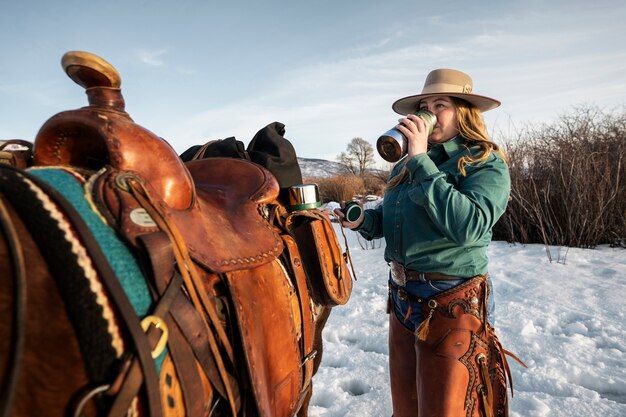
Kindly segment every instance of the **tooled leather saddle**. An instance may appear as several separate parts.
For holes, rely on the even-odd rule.
[[[111,166],[116,173],[104,176],[96,186],[113,181],[119,183],[121,175],[132,175],[141,179],[155,200],[172,219],[181,232],[193,258],[207,268],[217,273],[253,267],[267,262],[268,258],[278,256],[282,250],[281,239],[257,211],[257,206],[274,200],[278,194],[278,182],[269,172],[254,164],[225,158],[193,161],[186,165],[181,161],[168,143],[134,122],[124,110],[124,99],[114,81],[103,87],[100,74],[82,65],[75,64],[65,69],[72,78],[80,77],[77,82],[89,86],[86,91],[90,105],[81,109],[59,113],[48,120],[39,131],[34,145],[34,166],[67,165],[88,169],[100,169],[105,166]],[[120,216],[117,196],[107,196],[105,202],[109,210]],[[124,228],[137,229],[135,234],[147,232],[145,227],[118,217]]]
[[[244,359],[237,359],[230,338],[222,331],[212,355],[225,355],[224,365],[216,358],[221,375],[216,388],[230,403],[233,413],[246,406],[239,397],[240,388],[233,381],[233,362],[245,361],[252,385],[258,415],[281,417],[295,414],[312,377],[311,364],[303,367],[303,361],[311,355],[312,316],[306,286],[295,291],[292,284],[285,283],[284,269],[277,260],[284,248],[283,239],[263,215],[262,207],[274,201],[279,193],[278,181],[269,171],[252,162],[227,158],[213,158],[183,163],[166,141],[135,123],[126,112],[118,73],[104,61],[90,54],[75,52],[66,54],[63,63],[66,73],[78,84],[86,88],[89,106],[55,115],[42,126],[34,143],[34,166],[68,165],[98,172],[89,179],[87,192],[101,215],[133,246],[142,247],[146,236],[166,229],[174,246],[178,246],[182,258],[176,258],[180,268],[187,254],[192,261],[185,268],[194,270],[197,263],[201,268],[197,273],[206,281],[223,279],[229,289],[233,309],[236,314]],[[197,296],[212,322],[207,327],[216,330],[224,319],[218,298],[200,292]],[[288,320],[251,322],[257,317],[281,314],[288,316]],[[254,297],[261,290],[267,297]],[[249,270],[254,277],[245,276]],[[215,375],[207,377],[214,382]]]

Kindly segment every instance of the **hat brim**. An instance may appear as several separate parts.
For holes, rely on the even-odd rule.
[[[500,106],[501,102],[497,100],[484,96],[474,94],[458,93],[447,93],[443,92],[441,93],[420,94],[402,98],[393,103],[392,108],[396,113],[403,115],[414,113],[418,110],[418,105],[421,100],[427,97],[438,96],[447,96],[460,98],[468,102],[483,112],[494,109]]]

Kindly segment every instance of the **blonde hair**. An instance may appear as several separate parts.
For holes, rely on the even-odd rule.
[[[466,167],[468,164],[480,163],[486,160],[492,152],[496,152],[503,158],[506,164],[507,157],[504,152],[498,145],[491,141],[487,133],[482,113],[475,107],[465,100],[454,97],[450,97],[454,105],[456,112],[459,134],[466,140],[465,147],[476,146],[480,147],[480,152],[477,156],[467,155],[460,158],[458,162],[458,168],[463,176],[467,176]],[[410,176],[406,167],[406,160],[402,160],[403,166],[398,174],[391,178],[387,185],[386,189],[391,189],[404,182]]]

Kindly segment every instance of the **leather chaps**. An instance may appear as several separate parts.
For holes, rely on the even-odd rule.
[[[415,334],[406,328],[392,311],[390,317],[389,347],[391,388],[394,417],[491,417],[508,415],[508,404],[506,379],[511,377],[504,353],[514,356],[502,348],[493,328],[486,320],[486,304],[488,293],[486,276],[477,276],[462,284],[420,302],[425,320]]]

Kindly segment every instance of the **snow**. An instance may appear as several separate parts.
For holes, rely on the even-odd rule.
[[[344,175],[348,172],[348,168],[344,165],[338,162],[329,161],[321,159],[304,158],[298,157],[298,164],[300,167],[303,178],[329,178],[340,175]]]
[[[528,370],[509,358],[515,391],[510,403],[510,417],[626,416],[626,335],[624,299],[626,295],[626,250],[604,246],[593,250],[572,248],[546,248],[542,245],[516,245],[494,241],[488,250],[496,300],[496,330],[504,348],[514,353],[528,365]],[[346,305],[335,307],[323,332],[324,348],[321,366],[313,381],[313,395],[309,410],[310,417],[377,416],[391,416],[391,402],[388,378],[388,317],[386,313],[387,284],[386,280],[388,268],[383,259],[384,242],[380,248],[363,250],[354,231],[344,230],[357,276],[350,301]],[[344,240],[336,223],[338,239]]]

